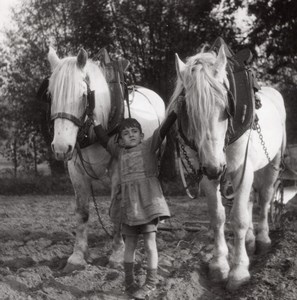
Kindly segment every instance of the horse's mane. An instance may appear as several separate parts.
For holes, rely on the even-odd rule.
[[[110,113],[110,99],[109,88],[104,76],[104,71],[94,62],[88,59],[85,69],[87,74],[83,74],[77,66],[77,57],[68,57],[61,60],[60,64],[55,69],[50,78],[49,89],[53,100],[51,107],[51,113],[54,114],[58,112],[65,112],[73,115],[79,118],[83,115],[86,103],[80,103],[84,100],[81,98],[83,85],[82,84],[85,76],[89,84],[91,90],[95,90],[95,109],[100,110],[101,124],[105,127],[107,126],[109,111]]]
[[[228,102],[226,94],[226,90],[223,84],[219,82],[215,76],[216,72],[214,66],[216,59],[216,54],[213,52],[201,52],[187,59],[186,66],[182,76],[184,81],[178,76],[174,92],[171,98],[167,111],[176,110],[178,103],[178,99],[184,89],[188,120],[187,137],[195,142],[196,146],[200,150],[205,140],[210,118],[215,106],[221,105],[222,107],[226,107]]]

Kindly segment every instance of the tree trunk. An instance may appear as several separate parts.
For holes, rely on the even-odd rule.
[[[36,176],[38,175],[37,164],[37,149],[35,139],[35,138],[33,135],[32,141],[33,145],[34,161],[34,171]]]
[[[17,157],[17,142],[16,138],[14,138],[13,147],[13,158],[14,172],[14,176],[16,179],[17,175],[17,168],[18,164]]]

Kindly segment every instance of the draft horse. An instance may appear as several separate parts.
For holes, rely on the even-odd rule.
[[[207,200],[211,226],[214,232],[214,243],[213,256],[209,265],[210,277],[215,281],[227,281],[227,288],[231,290],[239,287],[250,279],[248,252],[256,249],[260,251],[266,249],[272,243],[269,237],[268,212],[274,189],[274,184],[278,176],[281,157],[286,144],[286,137],[285,124],[286,114],[283,99],[280,93],[270,87],[263,87],[256,93],[263,106],[255,111],[259,119],[256,125],[260,128],[262,139],[257,131],[250,128],[231,144],[225,143],[228,138],[230,121],[232,121],[230,102],[228,98],[230,83],[226,72],[227,60],[224,46],[220,46],[218,53],[203,50],[190,58],[184,64],[176,54],[177,82],[167,112],[177,108],[182,93],[186,106],[185,113],[187,117],[186,135],[193,143],[196,150],[194,160],[204,175],[200,185],[205,192]],[[234,235],[233,252],[231,260],[224,233],[224,226],[226,219],[225,212],[220,191],[220,180],[222,176],[227,176],[233,184],[234,198],[230,215],[230,222]],[[252,219],[252,198],[249,197],[252,189],[258,193],[261,211],[255,237]]]
[[[86,110],[89,106],[88,100],[89,92],[93,90],[94,100],[94,109],[91,114],[107,129],[112,109],[110,88],[106,80],[106,73],[104,67],[96,62],[89,59],[86,51],[81,49],[77,56],[66,57],[60,60],[53,48],[49,48],[48,58],[52,72],[49,81],[48,92],[51,97],[51,119],[54,124],[53,139],[51,144],[53,152],[57,160],[67,161],[68,170],[75,193],[77,225],[74,248],[72,254],[68,259],[65,271],[70,271],[85,265],[88,246],[87,226],[89,217],[89,200],[91,196],[91,186],[93,178],[103,178],[108,170],[111,178],[112,190],[112,198],[114,189],[118,182],[116,167],[116,162],[112,160],[108,152],[97,142],[79,151],[76,146],[78,131],[87,118]],[[131,116],[137,119],[142,125],[145,138],[149,138],[165,117],[165,106],[163,101],[155,92],[142,87],[138,87],[129,97],[129,105]],[[110,263],[119,264],[123,261],[123,253],[124,245],[118,224],[114,225],[113,251],[110,257]],[[125,117],[128,113],[125,108]]]

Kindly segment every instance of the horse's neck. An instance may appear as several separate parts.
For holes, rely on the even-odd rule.
[[[109,91],[104,93],[103,94],[100,90],[98,91],[95,90],[95,112],[98,117],[98,121],[101,123],[104,128],[107,128],[109,117],[111,109],[111,104],[110,95]]]
[[[95,91],[95,102],[94,115],[95,119],[101,123],[104,128],[107,128],[109,117],[109,116],[111,109],[111,99],[110,92],[108,84],[105,79],[103,73],[99,67],[95,68],[96,67],[92,66],[92,72],[93,76],[91,77],[90,78],[90,89]]]

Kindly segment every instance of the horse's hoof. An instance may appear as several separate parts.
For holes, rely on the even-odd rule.
[[[256,253],[257,255],[264,254],[268,252],[271,246],[271,241],[265,241],[267,242],[259,241],[257,239],[256,244]]]
[[[74,272],[72,271],[77,271],[82,270],[84,269],[86,265],[82,265],[80,264],[78,265],[70,263],[67,263],[67,264],[62,271],[62,273],[67,274]]]
[[[210,280],[214,283],[223,283],[227,281],[228,279],[228,277],[229,271],[222,272],[221,270],[210,270],[209,275]]]
[[[217,283],[219,283],[227,281],[229,274],[230,268],[228,263],[227,260],[224,263],[222,260],[219,264],[219,261],[213,262],[210,263],[209,268],[209,276],[211,281]]]
[[[229,280],[226,287],[227,289],[227,290],[231,291],[235,291],[237,290],[245,284],[249,282],[250,276],[243,278],[239,280],[233,281],[235,280]]]
[[[226,287],[228,291],[233,291],[237,290],[242,286],[247,283],[250,279],[250,274],[248,270],[243,270],[241,271],[237,271],[236,273],[231,271],[230,273],[228,282]]]

